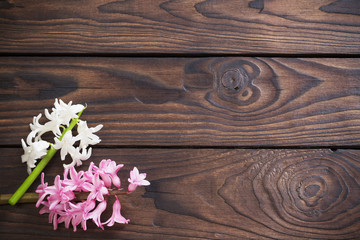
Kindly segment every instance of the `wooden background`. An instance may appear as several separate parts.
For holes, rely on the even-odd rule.
[[[75,233],[61,225],[55,232],[46,215],[39,215],[35,204],[20,204],[16,206],[0,206],[0,239],[7,239],[302,239],[360,239],[360,28],[360,1],[356,0],[157,0],[68,0],[52,1],[0,0],[0,152],[0,194],[14,192],[27,175],[26,168],[21,162],[22,149],[19,141],[27,136],[33,116],[52,106],[55,98],[89,105],[82,117],[91,127],[102,123],[105,127],[99,132],[102,142],[94,147],[92,161],[110,158],[126,165],[120,175],[125,185],[129,170],[136,166],[148,175],[151,185],[121,199],[123,216],[132,220],[129,225],[116,225],[103,231],[89,222],[87,231],[79,230]],[[63,172],[61,158],[57,155],[45,169],[47,182]],[[86,169],[88,162],[80,168]]]

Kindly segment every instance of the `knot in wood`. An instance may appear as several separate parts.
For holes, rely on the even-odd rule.
[[[243,88],[244,82],[244,77],[242,73],[237,69],[231,69],[233,70],[229,70],[224,73],[221,79],[221,82],[222,84],[226,89],[233,90],[237,91]]]

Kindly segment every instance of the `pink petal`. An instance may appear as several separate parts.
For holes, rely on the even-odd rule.
[[[136,190],[137,186],[136,184],[130,183],[128,187],[128,192],[132,192]]]
[[[107,224],[107,226],[113,226],[115,222],[119,223],[126,224],[130,221],[129,220],[124,218],[121,214],[120,209],[121,211],[121,206],[120,201],[119,201],[117,196],[115,194],[116,200],[113,205],[113,211],[112,216],[103,224]]]
[[[112,179],[113,185],[117,187],[119,190],[121,186],[121,182],[119,177],[117,176],[113,176]]]
[[[111,186],[111,179],[109,175],[108,174],[100,173],[100,175],[105,184],[106,187],[110,188]]]
[[[100,202],[94,211],[88,214],[87,219],[92,219],[95,224],[99,227],[103,229],[104,229],[101,222],[100,218],[102,213],[103,213],[106,208],[107,203],[105,202],[107,201],[104,201]]]

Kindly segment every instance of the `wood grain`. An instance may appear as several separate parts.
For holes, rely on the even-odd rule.
[[[60,98],[67,102],[72,101],[89,105],[82,117],[91,125],[104,124],[104,128],[99,133],[103,145],[122,146],[248,146],[327,146],[331,147],[346,146],[358,146],[360,142],[360,87],[360,63],[358,59],[243,58],[51,58],[22,58],[0,58],[0,145],[20,145],[20,138],[26,138],[29,132],[28,124],[32,121],[32,117],[53,106],[54,98]]]
[[[71,0],[53,1],[38,0],[34,1],[14,0],[1,0],[0,5],[0,53],[115,53],[119,54],[140,53],[186,53],[269,54],[317,54],[321,53],[332,54],[360,54],[360,7],[358,0],[320,0],[316,1],[298,0],[230,0],[226,1],[216,0],[124,0],[120,1],[102,0],[75,1]]]
[[[121,197],[123,215],[131,219],[130,225],[119,225],[106,229],[104,233],[91,223],[87,232],[80,230],[75,233],[61,225],[57,231],[52,231],[52,225],[47,223],[47,216],[38,215],[38,211],[33,204],[21,204],[15,207],[9,206],[0,206],[0,234],[8,239],[22,239],[27,236],[35,235],[41,239],[49,238],[54,239],[68,238],[111,239],[115,238],[130,239],[277,239],[356,239],[360,234],[360,152],[353,150],[339,150],[335,152],[328,150],[265,150],[187,149],[106,149],[96,148],[91,160],[97,163],[104,158],[109,158],[126,165],[119,175],[123,179],[128,178],[128,170],[136,166],[142,171],[146,172],[151,185],[130,195]],[[11,193],[26,175],[25,166],[20,162],[21,149],[2,149],[0,176],[0,193]],[[46,174],[46,181],[52,182],[55,175],[60,173],[62,163],[57,155],[45,170]],[[104,222],[111,213],[108,212],[104,216]],[[79,168],[86,170],[88,163]],[[123,187],[128,184],[123,180]]]

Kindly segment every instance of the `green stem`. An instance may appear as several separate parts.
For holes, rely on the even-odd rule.
[[[50,161],[57,151],[57,149],[55,149],[51,144],[51,146],[47,153],[33,170],[31,173],[25,180],[22,184],[11,197],[8,202],[11,205],[15,205],[28,189],[43,170],[48,163]],[[81,115],[84,109],[82,111],[78,113],[78,117],[73,119],[72,120],[67,128],[63,131],[61,136],[59,138],[60,142],[67,131],[71,131],[77,123],[79,118]]]
[[[19,199],[18,203],[36,203],[39,197],[39,194],[35,193],[26,193],[21,197],[23,198]],[[8,202],[12,194],[0,194],[0,205],[4,205],[9,203]]]

